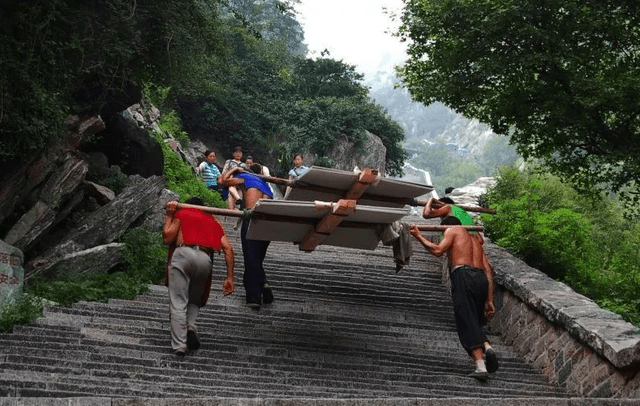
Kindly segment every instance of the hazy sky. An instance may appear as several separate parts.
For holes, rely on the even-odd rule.
[[[394,32],[398,21],[393,22],[388,15],[383,13],[383,6],[399,15],[402,9],[403,4],[402,0],[302,0],[302,4],[296,7],[299,13],[298,19],[303,26],[305,33],[305,41],[311,53],[309,57],[319,57],[322,50],[328,49],[331,58],[344,61],[345,63],[357,66],[357,71],[369,77],[377,71],[392,71],[394,65],[401,64],[405,57],[405,46],[396,37],[392,37],[389,32]]]

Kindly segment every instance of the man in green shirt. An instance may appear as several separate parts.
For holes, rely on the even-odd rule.
[[[458,218],[463,226],[466,225],[474,225],[475,223],[472,217],[463,209],[455,205],[455,203],[451,198],[445,197],[438,199],[430,198],[427,203],[423,212],[423,216],[425,219],[432,218],[444,218],[448,216],[452,216]]]

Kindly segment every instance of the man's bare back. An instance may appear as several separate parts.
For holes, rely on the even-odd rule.
[[[425,239],[415,225],[411,230],[411,234],[415,236],[434,256],[441,256],[443,253],[448,252],[448,256],[451,267],[459,265],[468,265],[485,270],[486,268],[485,257],[483,249],[478,237],[470,235],[466,230],[461,227],[452,227],[445,230],[443,239],[439,244],[435,244]]]
[[[409,232],[433,255],[440,256],[447,251],[451,270],[454,266],[467,265],[483,270],[486,277],[489,282],[489,286],[487,300],[487,314],[492,316],[495,311],[495,306],[493,302],[493,272],[482,246],[482,237],[479,235],[471,235],[468,231],[461,227],[451,227],[445,230],[443,240],[438,244],[431,242],[422,235],[416,224],[412,224]]]

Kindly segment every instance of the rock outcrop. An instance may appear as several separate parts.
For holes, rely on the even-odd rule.
[[[335,162],[334,168],[342,170],[352,171],[354,167],[378,169],[380,173],[385,174],[385,164],[386,148],[379,137],[367,131],[367,140],[362,148],[358,149],[353,142],[345,137],[337,139],[335,144],[328,154]]]
[[[138,221],[159,230],[164,206],[158,206],[166,182],[161,176],[163,169],[163,155],[159,143],[149,135],[148,130],[157,127],[158,112],[152,108],[147,110],[136,104],[127,114],[112,114],[105,124],[101,116],[82,118],[72,115],[67,121],[67,134],[1,178],[0,197],[0,238],[23,252],[25,261],[24,273],[25,281],[36,275],[55,275],[63,269],[77,273],[85,272],[83,266],[94,271],[108,270],[122,263],[122,246],[113,242]],[[118,176],[124,188],[118,194],[104,185],[99,180]],[[136,175],[127,177],[118,166]],[[164,201],[177,198],[167,192]],[[110,148],[100,149],[101,142],[108,144]]]
[[[161,177],[154,176],[146,179],[137,175],[131,177],[129,186],[113,200],[96,211],[89,214],[82,222],[81,226],[70,231],[60,243],[52,247],[41,256],[29,262],[26,267],[26,280],[36,275],[50,274],[57,269],[60,261],[66,261],[77,256],[79,252],[112,243],[118,238],[137,220],[151,208],[155,206],[164,188],[165,180]],[[104,250],[93,250],[83,254],[87,262],[96,264],[97,258],[104,256]],[[108,261],[114,266],[119,262]]]

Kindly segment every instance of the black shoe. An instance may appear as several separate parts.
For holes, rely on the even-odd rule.
[[[181,356],[179,357],[185,356],[185,355],[187,351],[187,347],[180,347],[177,349],[173,350],[173,353],[177,356]]]
[[[497,371],[499,367],[499,363],[497,358],[497,354],[493,348],[489,348],[485,353],[486,360],[485,358],[487,370],[489,373],[493,373]]]
[[[259,300],[257,301],[247,298],[247,300],[245,306],[252,309],[259,310],[261,306],[261,304]]]
[[[270,304],[273,302],[274,298],[272,291],[268,282],[265,282],[262,287],[262,298],[264,303],[266,304]]]
[[[191,350],[197,350],[200,346],[200,341],[196,331],[192,330],[188,330],[187,333],[187,347]]]
[[[484,372],[476,371],[475,371],[468,375],[468,376],[476,379],[482,382],[487,382],[487,381],[489,377],[489,373],[485,371]]]

